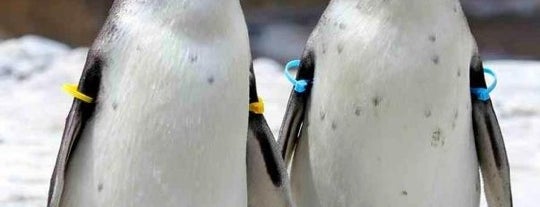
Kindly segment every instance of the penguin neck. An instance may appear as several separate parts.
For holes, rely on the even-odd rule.
[[[367,15],[385,17],[389,20],[400,21],[409,19],[428,18],[436,18],[441,15],[451,15],[455,13],[462,13],[462,9],[459,0],[359,0],[333,0],[331,6],[336,7],[336,10],[344,11],[353,9],[357,12]]]
[[[135,11],[148,11],[163,14],[178,15],[178,13],[182,13],[188,11],[197,12],[201,15],[206,15],[212,11],[217,12],[222,11],[226,11],[233,6],[239,5],[239,0],[222,0],[218,1],[214,0],[161,0],[157,1],[139,0],[116,0],[113,7],[119,9]],[[221,13],[214,13],[214,15],[218,15]]]
[[[238,0],[162,0],[158,1],[136,0],[118,0],[115,6],[116,12],[120,18],[125,17],[129,19],[136,19],[136,21],[148,21],[148,23],[164,27],[168,27],[173,30],[184,33],[193,33],[197,36],[201,35],[205,36],[217,34],[225,32],[233,23],[238,21],[240,17],[243,19],[243,14]]]

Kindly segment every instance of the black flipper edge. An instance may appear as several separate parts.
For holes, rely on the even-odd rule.
[[[68,167],[71,153],[74,151],[87,122],[93,114],[97,103],[99,102],[98,97],[100,87],[102,71],[104,62],[97,53],[91,51],[88,56],[87,61],[79,82],[78,90],[89,97],[93,97],[95,101],[92,103],[85,103],[76,99],[73,102],[72,107],[66,120],[65,127],[55,167],[50,181],[49,194],[47,204],[48,207],[55,207],[59,206],[64,187],[65,174]]]
[[[309,98],[311,94],[312,85],[312,81],[308,83],[306,91],[302,93],[295,92],[293,88],[290,96],[285,114],[280,131],[279,138],[279,143],[281,150],[281,154],[286,164],[288,165],[292,158],[299,136],[305,116],[305,112]],[[315,68],[315,57],[313,52],[309,51],[303,56],[296,79],[299,80],[313,80]]]
[[[483,101],[479,100],[472,94],[473,126],[478,158],[484,182],[484,187],[486,195],[486,199],[490,207],[512,207],[512,198],[510,178],[510,169],[505,146],[502,134],[500,128],[491,100]],[[474,56],[472,60],[470,70],[471,88],[486,88],[483,65],[479,56]]]
[[[285,164],[280,154],[278,145],[269,127],[263,114],[253,112],[249,111],[249,127],[247,147],[248,181],[248,206],[255,206],[290,207],[294,206],[290,192],[290,187]],[[253,66],[250,67],[250,104],[259,102],[259,97],[257,92],[255,75],[253,70]],[[270,204],[268,201],[272,201]]]

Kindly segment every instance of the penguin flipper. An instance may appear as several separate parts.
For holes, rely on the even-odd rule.
[[[96,52],[90,51],[82,74],[79,83],[78,89],[81,93],[94,98],[94,103],[85,103],[75,98],[72,104],[72,107],[66,120],[62,139],[54,170],[50,182],[49,193],[47,205],[49,207],[55,207],[59,206],[64,186],[65,173],[69,163],[70,155],[76,147],[76,145],[87,122],[94,112],[95,108],[101,80],[101,73],[103,65],[103,61]]]
[[[496,115],[493,108],[491,100],[483,101],[472,95],[472,109],[474,133],[479,163],[482,174],[487,203],[491,207],[512,207],[512,199],[510,175],[509,163],[503,138]],[[471,83],[471,88],[486,88],[483,65],[479,56],[474,56],[470,67]]]
[[[290,193],[290,186],[285,165],[280,155],[278,146],[264,116],[265,115],[249,112],[249,125],[247,143],[247,156],[246,160],[247,164],[248,188],[248,206],[253,207],[291,207],[293,205]],[[254,73],[251,67],[250,88],[250,103],[258,102],[258,98]]]
[[[287,166],[290,162],[295,148],[298,141],[299,136],[304,120],[307,103],[311,94],[311,86],[308,84],[307,90],[302,93],[297,93],[296,91],[292,90],[288,103],[283,122],[282,123],[279,136],[279,143],[281,150],[281,154]],[[315,67],[315,61],[314,52],[308,51],[304,56],[301,61],[297,76],[297,80],[313,80]]]
[[[293,207],[290,191],[290,184],[288,178],[285,164],[280,155],[278,146],[269,128],[263,115],[250,113],[249,118],[249,125],[247,145],[247,165],[248,187],[248,206],[259,207]]]

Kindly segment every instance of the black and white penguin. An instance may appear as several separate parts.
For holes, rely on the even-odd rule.
[[[421,206],[478,207],[480,192],[479,166],[482,172],[489,207],[512,207],[508,159],[499,125],[489,97],[479,96],[470,89],[486,88],[482,65],[476,46],[458,0],[332,0],[309,40],[297,74],[298,87],[292,92],[280,134],[280,143],[286,164],[292,159],[291,170],[291,190],[298,207],[379,206]],[[304,92],[302,81],[307,84]]]
[[[250,70],[250,104],[249,125],[247,145],[248,206],[251,207],[294,207],[290,192],[290,184],[285,164],[281,156],[279,146],[275,139],[268,125],[264,116],[264,103],[257,93],[256,78],[252,67]]]
[[[179,206],[200,207],[217,206],[236,207],[248,205],[246,154],[248,127],[249,79],[250,55],[246,23],[238,0],[163,0],[159,1],[137,0],[116,0],[106,23],[92,47],[76,92],[81,100],[75,100],[68,117],[51,184],[48,206],[103,206]]]

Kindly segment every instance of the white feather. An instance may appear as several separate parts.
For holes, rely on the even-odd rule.
[[[309,41],[308,49],[315,52],[315,79],[304,130],[294,158],[291,175],[293,193],[299,206],[305,207],[326,206],[479,206],[479,186],[478,167],[472,128],[469,86],[469,63],[475,51],[475,44],[457,0],[440,0],[436,1],[414,0],[399,1],[389,0],[333,0]]]
[[[238,1],[199,1],[126,1],[118,3],[108,22],[109,26],[114,25],[116,31],[111,34],[104,31],[92,49],[103,55],[104,63],[102,85],[94,118],[87,125],[70,162],[61,206],[223,206],[234,207],[247,206],[245,149],[246,145],[248,105],[248,82],[250,59],[247,31],[244,18]]]

